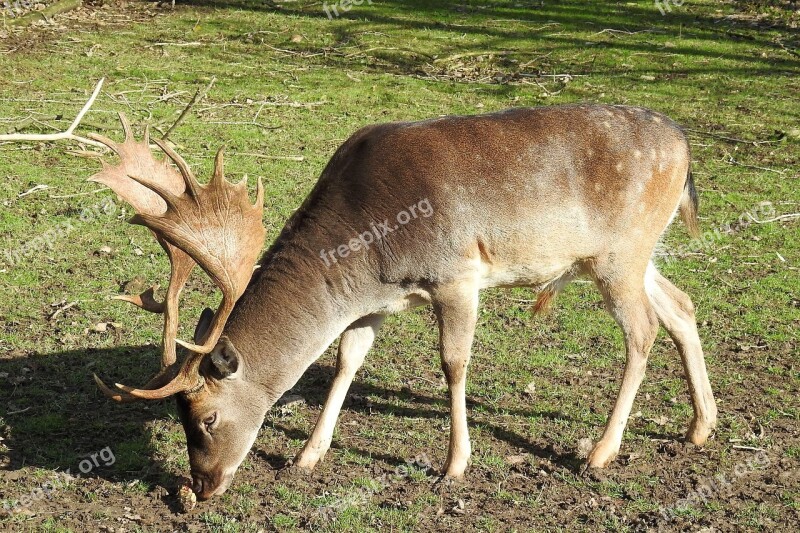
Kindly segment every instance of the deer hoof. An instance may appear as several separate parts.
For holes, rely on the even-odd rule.
[[[707,441],[714,428],[714,425],[705,422],[698,419],[693,419],[687,432],[686,436],[686,440],[698,446],[703,446]]]
[[[608,467],[611,462],[615,459],[619,450],[619,445],[607,444],[600,440],[595,446],[590,453],[587,460],[587,464],[588,468],[593,468],[602,469]]]
[[[310,476],[314,469],[300,466],[290,461],[276,474],[276,479],[282,480],[295,479],[299,479]]]

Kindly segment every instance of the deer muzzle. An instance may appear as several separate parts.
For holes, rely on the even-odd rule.
[[[205,473],[191,472],[193,484],[191,488],[200,500],[207,500],[214,496],[221,495],[227,490],[231,483],[233,478],[233,473],[227,474],[221,471],[217,472]]]

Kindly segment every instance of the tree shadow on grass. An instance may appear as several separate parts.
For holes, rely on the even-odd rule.
[[[331,19],[330,31],[338,44],[358,44],[358,36],[366,32],[411,30],[418,32],[433,30],[453,33],[453,41],[440,45],[442,57],[434,57],[419,50],[411,43],[407,49],[372,50],[371,55],[376,64],[364,64],[365,55],[356,53],[344,54],[333,49],[321,54],[325,63],[342,67],[362,68],[408,75],[423,73],[431,63],[441,61],[451,54],[458,57],[504,51],[531,59],[539,58],[531,71],[541,70],[550,64],[544,59],[552,52],[573,51],[577,54],[593,49],[609,48],[623,52],[681,55],[696,60],[690,67],[676,68],[664,63],[663,72],[678,75],[713,73],[772,76],[800,70],[800,61],[787,50],[785,41],[794,42],[799,35],[798,30],[779,20],[761,21],[725,19],[721,14],[710,16],[707,9],[700,13],[689,5],[673,6],[662,14],[656,5],[623,5],[607,2],[588,2],[576,0],[542,3],[522,3],[512,0],[488,4],[446,0],[423,1],[377,0],[371,5],[366,2],[331,17],[331,8],[338,2],[277,4],[254,0],[185,0],[188,5],[272,13],[288,17],[324,21]],[[597,65],[592,61],[569,65],[572,74],[586,74],[597,68],[608,74],[631,75],[638,72],[618,63]],[[739,46],[736,50],[719,44],[742,43],[780,51],[781,57],[763,57]],[[313,53],[320,56],[318,49],[306,49],[306,45],[289,43],[285,46],[294,54]],[[666,50],[664,43],[642,37],[649,35],[667,34],[676,38]],[[460,38],[461,34],[485,37],[478,45]],[[776,39],[771,32],[782,32],[786,39]],[[235,21],[230,21],[229,30],[236,32]],[[753,32],[753,25],[769,31]],[[709,46],[697,47],[697,41],[707,42]]]

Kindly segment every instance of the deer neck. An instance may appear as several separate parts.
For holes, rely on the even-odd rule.
[[[339,265],[334,269],[328,268],[320,258],[308,253],[308,247],[278,242],[265,254],[246,291],[238,301],[224,331],[244,359],[249,381],[260,384],[272,405],[285,392],[293,387],[306,370],[350,324],[366,314],[364,302],[379,289],[380,283],[370,281],[376,277],[359,276],[359,283],[352,283],[354,272],[343,272],[344,266]],[[355,284],[360,290],[353,290]]]

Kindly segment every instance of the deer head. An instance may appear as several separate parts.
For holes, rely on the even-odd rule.
[[[165,399],[176,394],[180,417],[186,433],[195,492],[203,499],[224,491],[255,440],[266,407],[260,406],[262,391],[247,379],[247,365],[230,340],[222,335],[226,321],[249,281],[266,233],[262,223],[264,189],[259,179],[256,204],[250,204],[245,179],[236,185],[226,181],[223,172],[223,149],[218,150],[212,178],[207,185],[200,184],[185,161],[164,142],[153,140],[176,166],[176,171],[167,160],[157,160],[150,151],[147,131],[142,142],[136,142],[127,119],[119,114],[126,139],[120,144],[97,134],[91,137],[112,149],[121,159],[115,167],[103,162],[103,169],[89,179],[109,187],[132,206],[137,213],[129,222],[148,227],[170,258],[171,273],[165,301],[159,303],[154,297],[154,287],[137,296],[118,297],[149,311],[164,314],[161,371],[141,388],[117,384],[112,389],[95,375],[96,384],[107,397],[119,402]],[[199,265],[222,291],[222,300],[216,312],[206,309],[200,318],[192,344],[177,339],[179,295],[195,265]],[[176,354],[176,343],[188,348],[188,355],[179,364]]]

